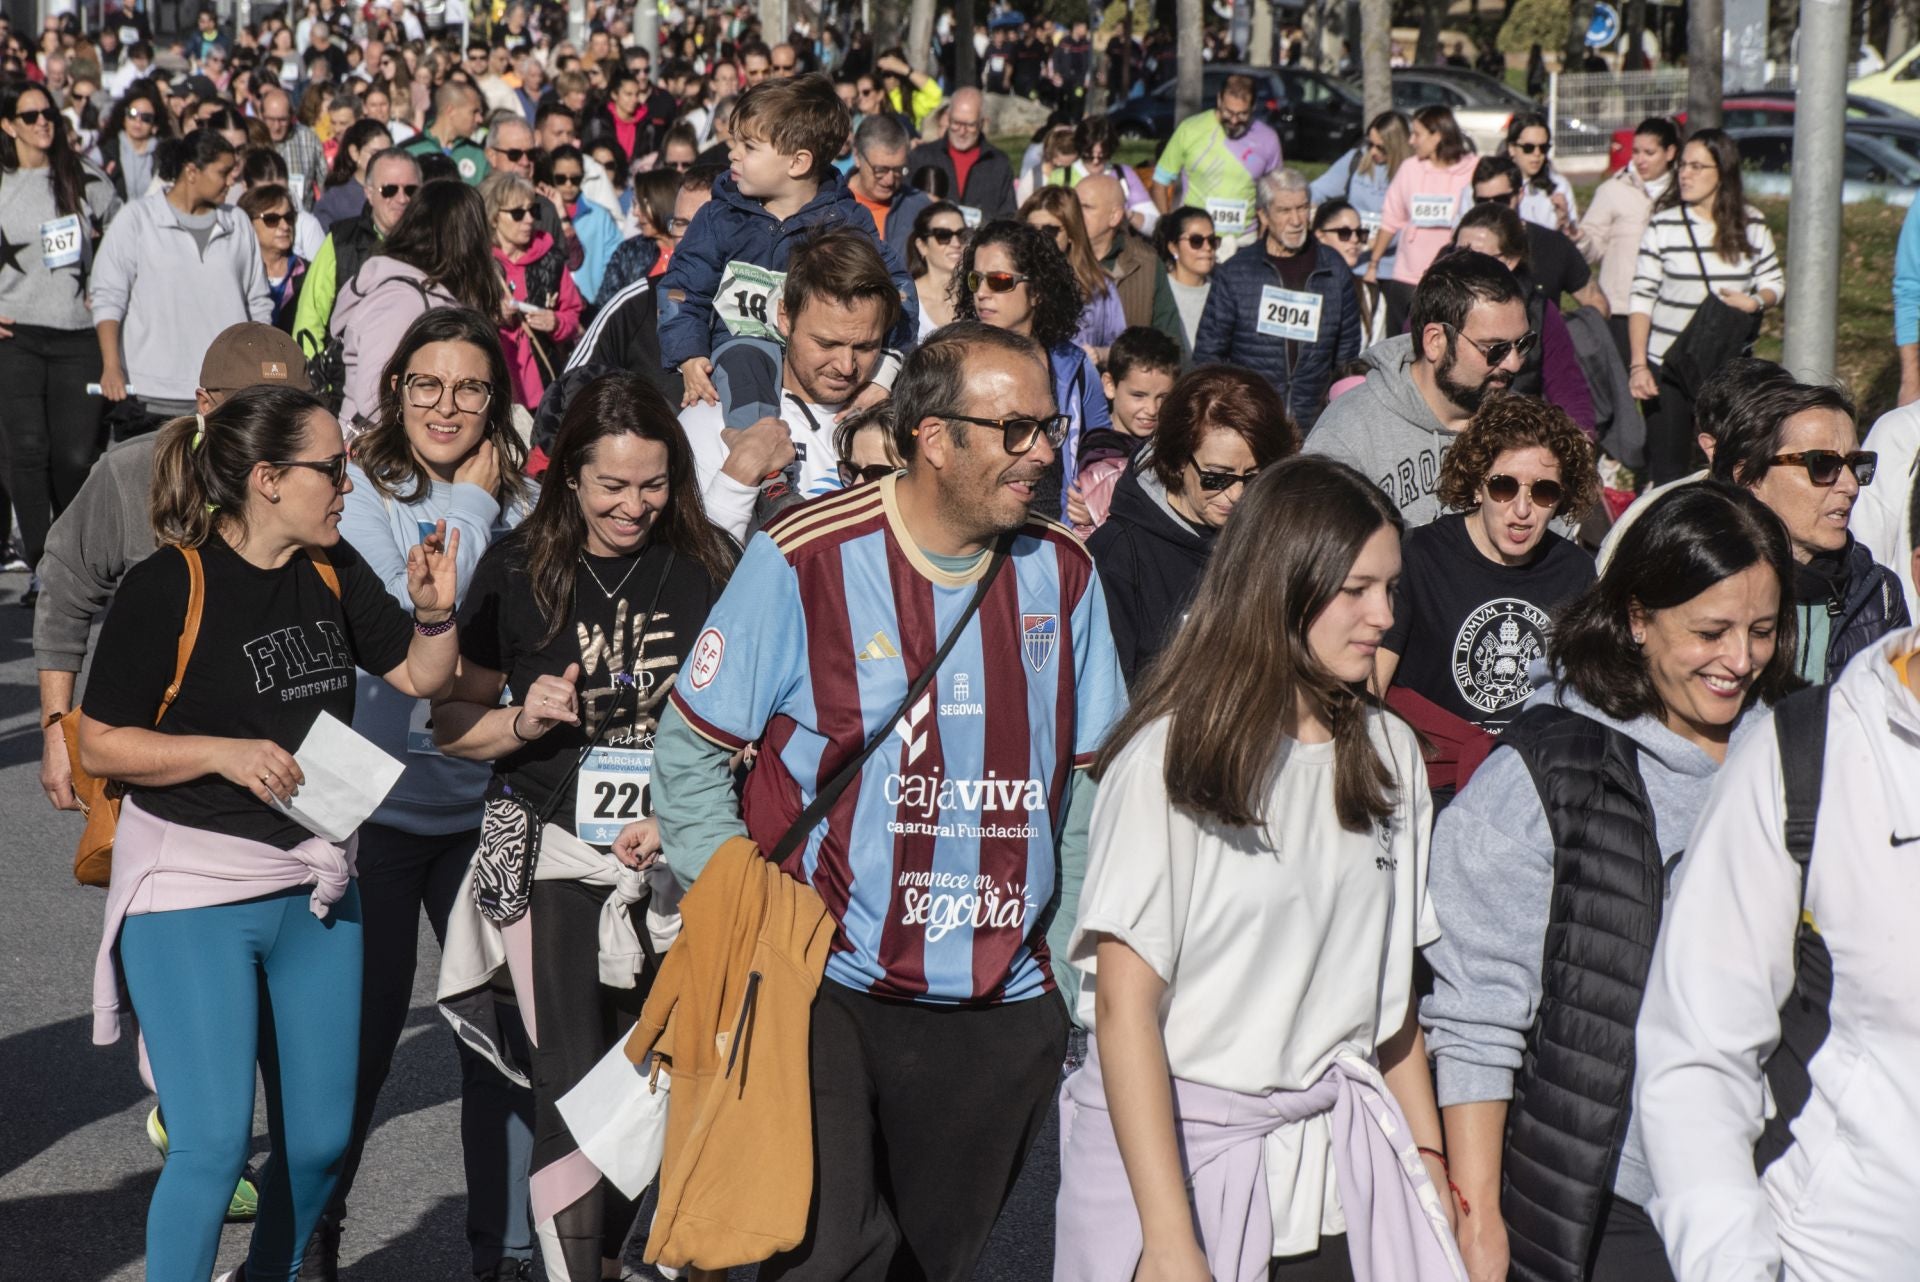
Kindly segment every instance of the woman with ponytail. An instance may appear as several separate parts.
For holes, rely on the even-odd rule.
[[[1307,455],[1262,470],[1222,532],[1184,625],[1133,692],[1133,705],[1097,755],[1088,862],[1067,959],[1087,973],[1078,1012],[1092,1033],[1088,1061],[1064,1085],[1062,1173],[1056,1232],[1056,1278],[1084,1282],[1211,1277],[1226,1282],[1350,1277],[1348,1238],[1360,1275],[1425,1282],[1461,1278],[1438,1114],[1413,1001],[1414,953],[1439,935],[1425,889],[1430,807],[1420,745],[1413,731],[1367,696],[1374,655],[1391,622],[1403,524],[1389,499],[1353,468]],[[1215,1155],[1264,1145],[1267,1160],[1225,1160]],[[1322,1232],[1337,1208],[1344,1209],[1345,1233]]]
[[[107,402],[135,401],[134,413],[168,417],[195,412],[195,372],[204,353],[222,331],[240,322],[272,323],[273,308],[259,246],[248,217],[225,203],[237,163],[234,147],[217,132],[203,129],[159,144],[158,171],[165,188],[132,201],[112,223],[101,243],[89,284],[100,357],[99,382]]]
[[[73,499],[104,443],[100,402],[85,390],[100,377],[101,361],[84,292],[87,269],[102,229],[122,205],[109,179],[71,150],[50,94],[24,80],[0,86],[0,239],[20,249],[8,262],[15,270],[0,270],[0,428],[4,428],[8,471],[5,479],[20,519],[25,560],[37,567],[52,519]]]
[[[96,1042],[117,1040],[121,980],[131,998],[167,1124],[176,1137],[150,1202],[146,1241],[148,1282],[203,1282],[213,1273],[223,1217],[250,1148],[255,1064],[267,1083],[272,1154],[248,1261],[228,1279],[291,1279],[337,1176],[353,1123],[362,971],[361,909],[354,877],[357,839],[317,836],[283,808],[307,783],[295,754],[322,716],[353,721],[356,666],[412,698],[430,698],[450,688],[458,651],[453,621],[459,536],[441,524],[406,557],[411,618],[337,529],[350,482],[339,424],[312,395],[281,386],[242,389],[208,414],[173,421],[156,444],[151,510],[159,549],[125,575],[104,624],[82,710],[79,751],[86,769],[125,788],[94,988]]]

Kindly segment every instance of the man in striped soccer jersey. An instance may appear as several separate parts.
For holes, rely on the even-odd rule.
[[[934,679],[785,868],[820,892],[839,926],[811,1027],[817,1198],[807,1240],[762,1267],[764,1282],[814,1282],[880,1274],[897,1253],[930,1279],[967,1280],[1057,1087],[1069,1024],[1053,965],[1075,917],[1093,789],[1083,769],[1124,706],[1124,688],[1092,559],[1064,527],[1028,516],[1033,496],[1056,457],[1060,434],[1044,352],[1029,339],[974,322],[943,328],[908,358],[894,390],[896,438],[908,470],[784,512],[753,539],[679,678],[656,737],[654,794],[669,862],[688,883],[715,848],[743,832],[770,850],[814,796],[894,712],[965,610],[1000,541],[1011,554]],[[731,793],[729,757],[752,743],[760,748],[739,804]]]

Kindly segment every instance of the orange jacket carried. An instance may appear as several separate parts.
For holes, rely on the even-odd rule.
[[[665,1061],[672,1078],[657,1213],[649,1235],[646,1262],[717,1269],[758,1262],[801,1243],[813,1195],[813,1146],[809,1058],[811,1010],[833,938],[834,924],[817,892],[783,874],[746,838],[734,838],[717,851],[681,902],[683,931],[665,958],[625,1052],[638,1065],[653,1051]]]

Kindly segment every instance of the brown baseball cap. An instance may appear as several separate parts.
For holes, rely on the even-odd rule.
[[[312,391],[302,350],[291,336],[267,324],[248,322],[235,324],[222,331],[208,348],[200,370],[199,387],[211,392],[230,392],[257,385],[290,387],[304,391]]]

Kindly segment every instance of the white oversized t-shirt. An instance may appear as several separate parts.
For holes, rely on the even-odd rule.
[[[1340,827],[1334,805],[1334,744],[1288,744],[1267,796],[1264,828],[1237,830],[1172,807],[1163,780],[1168,721],[1156,721],[1124,748],[1101,781],[1091,821],[1088,868],[1068,958],[1086,974],[1078,1014],[1095,1035],[1096,947],[1103,934],[1125,942],[1167,983],[1160,1023],[1173,1076],[1250,1095],[1307,1088],[1343,1053],[1373,1061],[1378,1044],[1402,1030],[1411,1003],[1414,954],[1441,934],[1426,890],[1432,808],[1415,733],[1395,716],[1374,711],[1369,727],[1401,790],[1393,816],[1356,834]],[[1312,1250],[1320,1235],[1345,1229],[1330,1166],[1330,1132],[1324,1115],[1280,1130],[1267,1139],[1267,1167],[1278,1255]]]
[[[729,453],[721,434],[724,424],[721,406],[697,401],[679,416],[692,449],[697,479],[708,519],[738,541],[746,541],[760,487],[743,483],[721,472]],[[782,391],[781,416],[791,433],[796,453],[799,492],[809,499],[841,488],[834,437],[839,414],[846,406],[809,403],[790,391]]]

